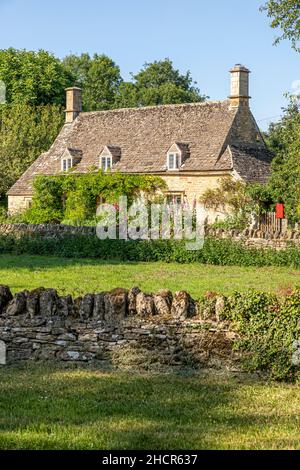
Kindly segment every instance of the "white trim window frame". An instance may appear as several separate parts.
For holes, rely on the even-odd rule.
[[[106,172],[112,168],[112,157],[110,156],[104,155],[100,157],[101,159],[100,163],[102,171]]]
[[[63,158],[61,162],[61,170],[65,172],[69,170],[69,169],[73,167],[73,159],[70,157],[66,157],[68,158]]]
[[[165,193],[166,202],[169,206],[170,204],[177,205],[182,205],[183,203],[184,193],[180,192],[174,192],[170,191],[170,192]]]
[[[167,156],[167,169],[170,171],[174,171],[179,170],[179,169],[181,165],[181,155],[177,152],[169,152]]]

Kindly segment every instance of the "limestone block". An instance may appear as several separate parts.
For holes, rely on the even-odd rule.
[[[26,309],[29,316],[31,318],[40,314],[39,308],[40,306],[39,299],[40,301],[40,295],[44,290],[44,288],[38,288],[28,293],[27,299],[26,302]]]
[[[39,297],[39,310],[41,315],[43,316],[50,317],[56,314],[57,312],[57,308],[58,298],[57,293],[55,289],[46,289],[42,291],[41,290]]]
[[[163,315],[165,316],[170,315],[173,297],[171,291],[167,290],[161,290],[155,294],[154,297],[154,304],[156,312],[159,315]]]
[[[4,312],[3,311],[7,305],[12,299],[13,297],[10,290],[8,286],[0,285],[0,314]]]
[[[58,297],[57,304],[57,310],[58,314],[64,317],[67,317],[73,313],[73,302],[71,294],[66,296],[62,296]]]
[[[94,300],[93,317],[101,321],[105,320],[104,319],[105,311],[105,300],[104,302],[105,297],[105,293],[103,292],[104,293],[96,294],[95,293]]]
[[[4,341],[0,341],[0,365],[6,365],[6,345]]]
[[[82,299],[82,301],[79,310],[79,314],[81,319],[86,319],[90,318],[93,314],[94,304],[94,295],[92,294],[86,294]]]
[[[196,305],[194,301],[188,293],[184,291],[180,291],[175,293],[173,300],[171,309],[171,313],[174,319],[179,320],[183,320],[195,316],[197,312]]]
[[[136,299],[136,308],[137,314],[141,317],[149,317],[153,315],[154,309],[154,299],[152,295],[140,292],[137,296]]]
[[[128,290],[119,288],[105,294],[104,300],[105,308],[105,314],[104,319],[108,322],[117,322],[124,319],[127,315],[128,294]]]
[[[24,291],[25,292],[16,293],[14,297],[10,302],[7,307],[6,311],[6,315],[11,316],[21,315],[21,314],[25,313],[26,309],[26,304],[28,292]]]
[[[128,311],[129,315],[135,315],[137,314],[136,305],[136,299],[137,295],[142,291],[137,287],[133,287],[133,288],[129,290],[128,295]]]

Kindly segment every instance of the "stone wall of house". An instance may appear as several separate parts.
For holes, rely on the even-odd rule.
[[[135,288],[128,291],[124,289],[116,289],[110,292],[88,295],[73,300],[71,296],[59,296],[54,289],[39,289],[17,293],[13,296],[7,286],[0,286],[0,364],[7,364],[22,361],[62,361],[66,363],[86,363],[91,362],[106,367],[135,367],[152,370],[168,367],[236,368],[238,364],[238,355],[231,349],[235,334],[229,330],[228,324],[219,321],[218,314],[222,308],[222,297],[219,298],[213,311],[200,313],[198,304],[185,292],[172,293],[166,290],[153,294],[146,294]]]
[[[32,201],[32,196],[8,196],[8,213],[11,215],[17,214],[23,212],[30,207],[30,205]]]
[[[190,204],[194,203],[195,199],[198,201],[201,196],[209,189],[216,189],[220,184],[220,178],[227,176],[231,173],[229,171],[228,174],[220,173],[205,175],[189,174],[191,175],[183,175],[179,173],[173,172],[175,174],[161,175],[162,179],[166,182],[170,192],[182,194],[182,196],[185,196]],[[222,220],[226,217],[226,213],[217,211],[210,209],[206,209],[207,218],[209,223],[213,222],[217,219]]]
[[[201,175],[193,173],[187,176],[174,172],[174,175],[161,175],[162,179],[165,180],[170,191],[174,193],[179,193],[186,197],[191,204],[197,199],[202,196],[207,189],[214,189],[218,187],[220,178],[224,177],[224,173],[206,174]],[[31,202],[33,196],[8,196],[8,210],[10,214],[15,214],[20,213],[27,209]],[[224,213],[213,211],[215,210],[207,210],[207,214],[210,220],[213,221],[217,218],[222,219],[225,217]]]

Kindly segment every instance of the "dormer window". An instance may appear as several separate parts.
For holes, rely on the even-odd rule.
[[[99,167],[100,167],[102,171],[106,172],[110,170],[113,166],[115,164],[120,160],[121,156],[121,151],[120,147],[112,146],[105,146],[100,155]]]
[[[68,171],[71,167],[72,169],[73,164],[72,162],[72,158],[64,158],[63,160],[62,158],[61,164],[61,168],[63,172]]]
[[[179,169],[181,165],[181,160],[182,154],[180,149],[176,143],[171,146],[171,147],[167,153],[167,170],[171,171],[178,170],[180,170]]]
[[[110,156],[102,156],[101,159],[101,167],[102,171],[106,172],[107,171],[112,168],[112,157]]]
[[[61,159],[61,171],[65,172],[69,170],[79,163],[81,161],[82,157],[82,151],[78,149],[71,148],[67,148],[64,153]]]
[[[184,144],[176,142],[170,148],[167,153],[167,158],[166,167],[168,171],[174,171],[179,170],[183,163],[184,163],[185,159],[189,157],[188,144]]]
[[[175,170],[179,169],[180,165],[180,157],[179,153],[169,153],[168,156],[168,160],[167,164],[168,170]]]

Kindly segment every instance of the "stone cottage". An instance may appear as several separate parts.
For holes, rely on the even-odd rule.
[[[223,101],[211,101],[202,103],[171,105],[130,109],[123,109],[95,112],[82,112],[81,90],[75,87],[66,89],[66,121],[59,135],[49,150],[41,155],[27,170],[8,192],[9,213],[17,213],[30,206],[33,193],[32,181],[36,175],[54,175],[68,171],[71,167],[75,173],[82,173],[100,168],[104,171],[160,175],[166,181],[168,188],[165,196],[177,202],[185,200],[193,203],[209,188],[216,188],[220,178],[230,175],[247,181],[264,182],[268,176],[270,163],[272,156],[265,143],[249,107],[249,69],[239,64],[231,68],[231,90],[230,97]]]

